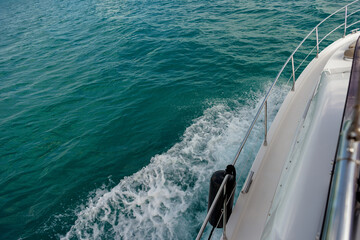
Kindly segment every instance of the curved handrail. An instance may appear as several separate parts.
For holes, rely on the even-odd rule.
[[[333,13],[324,19],[313,28],[299,44],[292,53],[282,67],[274,81],[270,87],[262,103],[259,108],[257,113],[247,132],[243,141],[240,146],[233,162],[234,166],[240,154],[251,132],[251,131],[255,124],[265,104],[265,103],[268,99],[273,88],[277,82],[287,65],[293,57],[294,55],[303,44],[310,36],[315,30],[317,32],[318,27],[323,24],[326,20],[333,16],[337,13],[344,9],[347,9],[347,7],[359,1],[360,0],[356,0],[352,2],[337,10]],[[342,23],[319,41],[317,37],[317,43],[316,47],[318,47],[321,42],[325,39],[332,33],[341,27],[345,25],[345,23]],[[344,17],[346,18],[360,11],[360,9],[356,11]],[[348,26],[346,27],[349,28],[354,25],[360,21],[358,21]]]
[[[254,126],[258,119],[265,105],[265,119],[264,123],[265,130],[264,145],[267,146],[267,102],[274,87],[290,61],[292,62],[292,74],[293,82],[292,91],[295,91],[295,73],[316,48],[317,52],[316,57],[318,57],[319,51],[319,46],[327,37],[340,28],[344,26],[344,37],[346,34],[346,30],[351,27],[360,22],[360,20],[353,23],[347,26],[347,18],[354,15],[355,13],[360,12],[360,9],[348,14],[348,7],[360,1],[360,0],[356,0],[352,2],[337,10],[325,18],[314,27],[304,38],[298,45],[285,62],[267,92],[264,98],[255,115],[253,120],[248,129],[240,145],[233,161],[232,165],[235,165],[250,135]],[[344,23],[341,24],[328,33],[319,41],[319,37],[318,30],[321,25],[330,18],[344,9],[345,9]],[[315,31],[316,35],[316,44],[310,52],[295,70],[294,65],[294,56],[295,54],[303,44]],[[209,211],[196,238],[196,240],[200,239],[204,231],[211,214],[212,214],[212,211]],[[226,184],[225,179],[224,180],[218,191],[217,195],[219,195],[223,190]],[[211,205],[210,210],[216,204],[218,199],[215,199]],[[235,190],[231,193],[234,194]]]

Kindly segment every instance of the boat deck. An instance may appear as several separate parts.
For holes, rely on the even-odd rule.
[[[314,59],[297,79],[295,86],[295,91],[290,91],[272,124],[268,134],[268,145],[261,147],[251,169],[254,173],[251,186],[248,193],[241,193],[238,198],[232,214],[227,225],[226,235],[228,239],[242,239],[251,240],[266,238],[271,235],[271,239],[286,239],[281,237],[284,233],[264,235],[265,226],[272,213],[271,209],[275,194],[280,185],[279,184],[282,175],[298,135],[299,130],[302,126],[311,101],[313,97],[315,90],[321,78],[322,73],[330,58],[340,49],[344,50],[359,37],[359,33],[355,33],[347,36],[335,42],[320,53],[318,58]],[[343,61],[335,61],[331,67],[338,70],[333,72],[341,73],[350,70],[349,65],[351,68],[351,61],[347,62]],[[305,218],[301,220],[306,226],[312,223],[314,230],[309,232],[315,240],[319,227],[319,223],[314,224],[320,216],[318,216],[311,222],[307,223]],[[330,177],[331,164],[317,170]],[[339,129],[334,128],[333,131],[338,133]],[[323,209],[320,209],[320,215],[323,214]],[[304,235],[300,235],[304,239],[308,239]],[[329,73],[333,70],[327,69]],[[291,221],[294,219],[290,218],[287,220]]]

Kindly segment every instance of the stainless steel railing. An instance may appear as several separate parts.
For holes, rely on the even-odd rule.
[[[267,147],[268,141],[267,137],[268,129],[268,117],[267,119],[268,110],[267,103],[273,89],[283,73],[285,69],[291,60],[291,67],[292,71],[289,81],[292,77],[292,86],[291,91],[295,91],[295,86],[296,78],[295,74],[316,49],[316,58],[318,58],[320,51],[320,44],[326,39],[334,32],[342,27],[344,28],[343,35],[345,37],[347,30],[360,22],[360,20],[352,23],[348,25],[348,19],[353,16],[360,11],[360,9],[354,11],[349,14],[348,11],[350,6],[360,1],[360,0],[356,0],[337,10],[317,24],[305,37],[299,44],[292,53],[286,61],[278,73],[275,79],[268,90],[261,104],[256,113],[254,118],[247,131],[242,141],[234,158],[232,165],[235,165],[251,133],[263,109],[264,109],[264,129],[265,129],[263,145]],[[334,16],[343,11],[344,9],[344,22],[339,25],[329,32],[322,38],[319,41],[319,27],[330,18]],[[315,32],[316,45],[312,49],[302,61],[297,68],[295,68],[294,57],[295,53],[297,53],[299,49],[304,43]],[[213,202],[202,225],[200,230],[197,235],[196,240],[201,239],[214,207],[218,200],[220,195],[226,187],[228,176],[226,176],[223,181]],[[224,230],[223,232],[223,238],[227,239],[226,238]],[[249,189],[246,190],[241,193],[246,194]],[[226,207],[223,213],[226,217]],[[243,177],[240,174],[239,178]],[[231,193],[234,194],[234,191]]]
[[[356,43],[350,79],[349,88],[344,111],[342,131],[339,140],[334,173],[332,181],[331,188],[322,235],[323,240],[337,239],[348,240],[352,239],[354,231],[355,203],[356,203],[355,192],[359,170],[359,161],[360,127],[360,41],[360,37]]]

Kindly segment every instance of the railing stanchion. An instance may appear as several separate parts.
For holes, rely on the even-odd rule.
[[[265,107],[264,105],[265,109],[264,108],[265,113],[264,126],[265,130],[264,143],[263,142],[264,146],[267,146],[267,99],[265,102]]]
[[[348,9],[346,5],[345,10],[345,14],[344,29],[344,33],[343,37],[347,36],[346,35],[347,23],[347,13]]]
[[[335,31],[339,29],[344,25],[344,37],[345,37],[347,28],[349,28],[356,24],[360,23],[360,21],[353,22],[349,25],[347,25],[347,18],[351,16],[360,11],[359,9],[348,15],[348,6],[350,6],[357,2],[360,2],[360,0],[354,0],[354,1],[343,7],[337,10],[330,15],[324,19],[310,31],[295,49],[286,61],[278,73],[275,79],[272,83],[266,94],[251,123],[240,145],[236,154],[232,165],[235,165],[258,119],[264,107],[264,127],[265,129],[263,146],[267,146],[268,118],[268,109],[267,103],[271,93],[274,87],[277,82],[290,61],[291,59],[292,65],[292,72],[293,84],[291,91],[295,91],[295,80],[296,82],[294,63],[294,54],[298,52],[299,48],[304,45],[302,44],[313,34],[314,30],[316,34],[316,58],[318,58],[320,50],[319,49],[319,44],[331,34]],[[345,22],[341,24],[327,34],[320,40],[319,39],[318,27],[331,17],[338,13],[342,12],[343,9],[345,9]],[[227,174],[224,179],[210,207],[203,223],[197,235],[196,240],[200,240],[208,223],[210,218],[221,195],[226,193],[226,188],[225,184],[228,182],[229,175]],[[225,194],[224,199],[225,197],[223,212],[223,239],[227,239],[226,235],[227,205],[227,198]],[[254,174],[254,172],[250,170],[249,177],[250,180],[247,185],[241,193],[247,193],[251,183],[252,177]],[[313,46],[310,52],[300,64],[298,67],[299,68],[306,59],[312,54],[315,49]],[[217,221],[220,222],[221,218]],[[359,147],[360,149],[360,142]]]
[[[226,183],[224,186],[224,196],[223,213],[223,240],[227,240],[226,233],[226,228],[227,212],[227,204],[226,187]]]
[[[316,47],[317,51],[316,58],[318,58],[319,52],[319,40],[318,31],[318,27],[316,27]]]
[[[295,91],[295,72],[294,63],[294,59],[293,54],[291,58],[292,64],[292,71],[293,81],[293,85],[291,91]]]

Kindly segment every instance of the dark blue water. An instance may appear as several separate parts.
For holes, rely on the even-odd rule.
[[[244,1],[90,0],[0,0],[0,239],[194,239],[205,215],[208,181],[212,171],[223,168],[232,160],[264,92],[288,56],[311,28],[330,13],[345,4],[334,1]],[[272,119],[289,87],[284,79],[276,88],[269,107]],[[240,162],[253,159],[262,140],[253,136]],[[262,126],[256,126],[255,132],[262,134]]]

